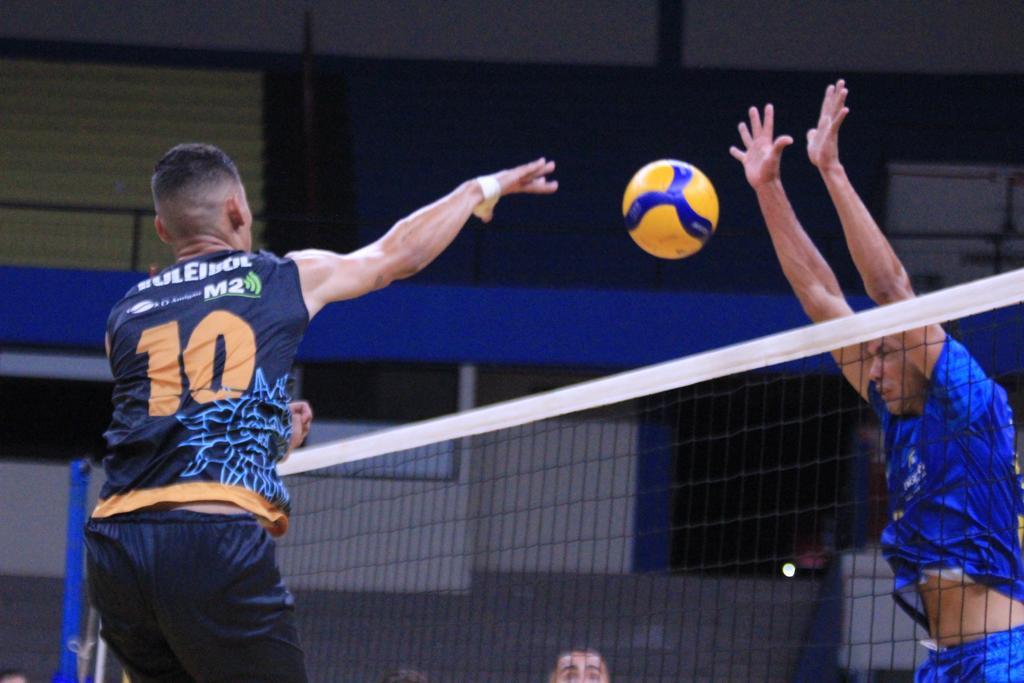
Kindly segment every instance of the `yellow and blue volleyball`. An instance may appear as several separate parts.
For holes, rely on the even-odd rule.
[[[681,161],[666,159],[647,164],[634,174],[624,193],[622,208],[625,226],[631,237],[643,250],[657,257],[668,259],[681,259],[692,255],[699,251],[715,232],[719,216],[719,203],[714,187],[704,173],[692,165]]]

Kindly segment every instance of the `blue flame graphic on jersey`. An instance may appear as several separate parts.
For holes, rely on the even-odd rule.
[[[197,451],[192,461],[181,476],[192,477],[204,472],[212,464],[220,466],[220,484],[240,485],[262,496],[272,504],[287,511],[289,504],[288,492],[275,474],[275,464],[285,455],[292,433],[289,400],[286,389],[287,375],[280,377],[272,387],[267,382],[261,368],[257,369],[252,390],[239,398],[216,400],[209,406],[192,415],[178,415],[178,421],[196,433],[178,445],[196,447]]]

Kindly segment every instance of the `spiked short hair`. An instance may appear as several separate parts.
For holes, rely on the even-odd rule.
[[[156,164],[151,180],[151,188],[155,202],[173,198],[184,191],[192,190],[229,180],[241,183],[240,175],[233,161],[225,152],[213,145],[201,143],[186,143],[177,145],[168,151]]]

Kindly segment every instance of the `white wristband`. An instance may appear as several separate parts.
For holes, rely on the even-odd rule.
[[[476,180],[480,186],[484,197],[483,201],[476,206],[473,211],[474,215],[486,222],[490,220],[493,214],[493,210],[501,196],[501,186],[496,176],[492,175],[478,176]]]
[[[485,203],[499,196],[501,192],[501,185],[495,175],[478,176],[476,180],[479,184],[483,192]]]

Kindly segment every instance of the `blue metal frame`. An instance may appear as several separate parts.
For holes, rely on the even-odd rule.
[[[70,476],[64,591],[60,658],[58,671],[53,676],[52,683],[78,683],[77,662],[77,652],[80,642],[81,613],[83,601],[84,547],[84,528],[90,472],[90,465],[85,459],[73,460],[70,466]]]

